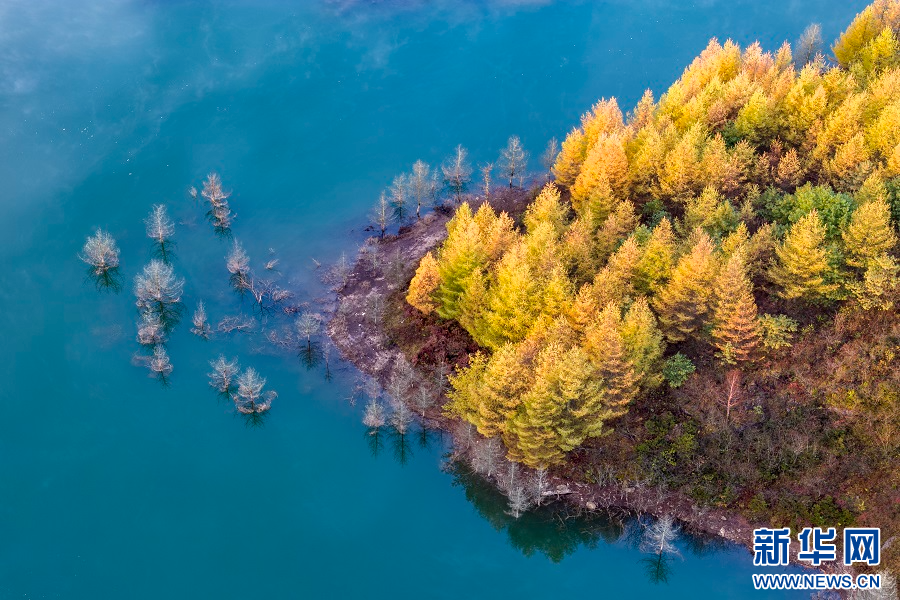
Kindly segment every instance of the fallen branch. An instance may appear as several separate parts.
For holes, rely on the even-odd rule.
[[[225,333],[230,333],[234,331],[248,332],[253,330],[255,328],[255,324],[254,320],[243,315],[236,316],[227,316],[222,319],[217,326],[217,331]]]

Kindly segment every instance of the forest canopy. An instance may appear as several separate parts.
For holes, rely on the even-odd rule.
[[[898,292],[897,231],[900,207],[900,1],[879,0],[860,13],[833,46],[831,59],[805,48],[795,56],[787,42],[775,52],[714,39],[658,100],[648,90],[633,109],[625,114],[614,98],[599,100],[567,136],[552,167],[553,180],[539,189],[520,222],[484,203],[476,210],[463,201],[447,225],[447,240],[423,258],[410,285],[407,301],[422,313],[458,322],[482,348],[451,380],[449,411],[475,425],[484,437],[500,436],[511,458],[535,469],[562,465],[571,451],[608,432],[640,399],[665,394],[683,384],[695,370],[732,377],[760,372],[789,353],[800,329],[822,327],[838,312],[892,311]],[[725,427],[735,418],[728,403]]]

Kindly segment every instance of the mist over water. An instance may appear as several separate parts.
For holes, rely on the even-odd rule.
[[[230,241],[216,237],[188,190],[212,171],[220,172],[236,215],[233,229],[258,271],[272,256],[279,258],[280,281],[306,303],[324,295],[313,258],[327,265],[365,241],[366,216],[382,188],[419,158],[435,166],[461,142],[476,162],[492,161],[512,133],[537,157],[550,137],[562,139],[597,98],[616,96],[627,111],[649,87],[658,97],[713,36],[746,44],[758,38],[767,50],[796,39],[809,22],[820,22],[825,40],[833,39],[865,2],[830,5],[809,1],[563,3],[537,0],[359,2],[37,2],[10,0],[0,6],[0,280],[0,598],[536,597],[598,595],[752,598],[750,553],[730,546],[697,553],[686,546],[663,589],[647,581],[637,548],[619,540],[616,523],[560,519],[547,509],[516,522],[504,513],[503,499],[470,476],[442,466],[447,443],[434,434],[426,448],[413,436],[407,464],[396,461],[389,437],[375,457],[360,420],[360,407],[349,405],[356,371],[344,364],[327,383],[321,365],[307,370],[295,352],[275,350],[259,336],[219,335],[206,342],[190,334],[189,312],[203,299],[213,321],[252,309],[230,289],[223,260]],[[132,279],[154,255],[142,221],[156,203],[165,203],[176,224],[173,268],[185,280],[186,315],[167,344],[174,368],[167,388],[130,363],[138,348]],[[278,396],[263,427],[249,428],[207,384],[208,362],[221,352],[259,370]],[[97,292],[77,257],[85,238],[98,226],[110,231],[121,247],[122,292]]]

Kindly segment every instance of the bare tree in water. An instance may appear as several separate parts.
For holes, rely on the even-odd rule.
[[[229,230],[234,216],[227,202],[220,205],[213,206],[210,211],[210,216],[216,231],[222,233],[227,233]]]
[[[174,305],[180,303],[183,291],[184,281],[175,276],[172,266],[155,259],[143,268],[143,272],[135,277],[134,290],[138,307],[147,310],[157,310],[165,325],[167,316]]]
[[[377,398],[370,398],[365,408],[365,411],[363,419],[363,424],[370,429],[378,429],[382,427],[386,424],[386,416],[384,407]]]
[[[664,515],[645,528],[641,540],[640,547],[641,551],[655,555],[655,556],[642,559],[651,581],[655,583],[666,583],[671,570],[667,559],[681,555],[675,544],[680,529],[671,515]]]
[[[94,235],[88,237],[79,258],[91,267],[92,271],[95,275],[101,275],[119,266],[119,250],[113,237],[108,233],[101,229],[97,229]]]
[[[801,35],[795,45],[794,53],[794,61],[798,68],[802,69],[803,66],[815,60],[817,55],[821,54],[824,46],[821,31],[821,25],[814,23],[808,26]]]
[[[267,279],[254,279],[251,273],[247,272],[244,276],[233,280],[239,290],[243,281],[247,286],[245,289],[249,290],[259,310],[264,312],[272,310],[286,301],[293,295],[290,292],[277,285],[273,280]]]
[[[470,461],[472,467],[475,472],[486,477],[492,477],[503,463],[503,459],[504,453],[502,445],[499,439],[495,437],[482,439],[475,442],[472,449]]]
[[[331,366],[333,351],[333,345],[329,338],[326,335],[325,341],[322,347],[322,356],[324,364],[324,379],[329,382],[332,380],[332,375]]]
[[[210,173],[204,182],[201,194],[210,203],[210,210],[208,213],[213,224],[217,231],[227,231],[230,227],[233,216],[227,201],[230,194],[223,191],[220,177],[215,173]]]
[[[260,376],[255,369],[249,367],[237,378],[237,391],[232,396],[237,410],[243,414],[257,414],[267,412],[271,407],[272,401],[277,397],[277,393],[273,391],[263,391],[267,380]]]
[[[154,205],[145,221],[146,231],[147,236],[156,242],[158,252],[163,261],[168,262],[168,249],[172,244],[171,239],[174,234],[174,223],[169,216],[165,205]]]
[[[416,206],[416,219],[420,219],[422,207],[427,204],[430,196],[430,188],[432,175],[430,166],[422,160],[418,160],[413,164],[412,173],[408,181],[409,185],[409,189]]]
[[[546,174],[547,181],[549,181],[552,173],[552,168],[555,163],[559,153],[560,148],[557,140],[554,136],[549,142],[544,152],[541,156],[541,164]]]
[[[399,225],[403,225],[407,220],[409,215],[410,193],[410,187],[407,175],[402,174],[395,177],[388,191],[394,220],[396,220]]]
[[[204,303],[200,300],[192,317],[192,321],[193,327],[190,331],[194,334],[205,339],[208,339],[211,332],[211,329],[208,321]]]
[[[385,234],[391,215],[391,206],[386,195],[383,191],[372,213],[372,219],[380,231],[380,237],[384,238]]]
[[[530,480],[531,488],[530,492],[534,499],[535,503],[539,505],[543,503],[545,492],[547,492],[549,488],[548,473],[546,467],[538,467],[535,471]]]
[[[88,237],[83,247],[82,252],[78,255],[79,259],[89,265],[89,273],[98,288],[108,288],[118,291],[120,285],[117,275],[119,263],[119,249],[113,237],[108,233],[98,228],[93,236]]]
[[[164,382],[169,375],[170,375],[173,369],[168,355],[163,345],[159,344],[154,347],[153,354],[149,362],[149,367],[151,371],[159,375]]]
[[[525,151],[518,136],[511,136],[508,141],[507,147],[502,150],[498,163],[500,170],[508,180],[510,189],[512,188],[514,179],[523,175],[527,165],[528,159],[528,152]]]
[[[231,393],[234,381],[240,369],[237,359],[227,360],[224,355],[220,355],[215,361],[209,361],[213,371],[209,373],[209,384],[221,393],[226,394]]]
[[[533,502],[525,486],[520,482],[516,482],[508,492],[508,505],[509,509],[508,514],[517,519],[531,508]]]
[[[157,345],[165,342],[165,329],[158,313],[153,310],[145,310],[141,312],[141,318],[138,324],[138,340],[141,345]]]
[[[334,291],[340,291],[346,284],[352,271],[352,268],[347,257],[346,253],[343,252],[337,262],[325,271],[321,278],[324,283],[330,285]]]
[[[229,253],[226,257],[226,267],[230,274],[230,279],[233,287],[238,291],[242,293],[247,290],[251,289],[252,285],[250,270],[250,260],[239,241],[235,240]]]
[[[422,418],[424,418],[426,412],[436,404],[438,399],[436,390],[425,382],[421,380],[412,396],[412,402]]]
[[[215,205],[224,201],[228,198],[228,194],[223,192],[221,180],[218,174],[213,172],[213,173],[208,174],[207,178],[203,183],[201,194],[210,204]]]
[[[321,323],[319,317],[309,312],[305,312],[300,315],[295,322],[295,328],[299,336],[306,339],[307,346],[311,348],[312,342],[312,337],[318,333],[321,327]]]
[[[305,339],[305,344],[301,349],[301,356],[305,365],[309,368],[316,366],[321,358],[318,344],[313,342],[312,337],[320,332],[321,324],[320,318],[315,314],[308,312],[303,312],[296,320],[294,324],[297,333],[301,340]]]
[[[485,199],[490,198],[490,196],[492,185],[492,172],[494,167],[494,163],[486,163],[479,168],[482,176],[482,192]]]
[[[456,196],[457,202],[461,201],[461,196],[471,179],[472,169],[468,161],[468,152],[462,145],[458,145],[455,150],[453,155],[444,162],[441,168],[443,175],[445,184],[451,189]]]
[[[389,421],[395,433],[394,444],[395,455],[399,462],[405,465],[411,456],[411,446],[408,438],[410,431],[410,427],[414,421],[414,417],[412,412],[404,402],[392,400],[392,410]]]
[[[372,454],[375,455],[381,450],[383,443],[381,439],[381,429],[386,423],[386,414],[385,409],[377,397],[371,395],[365,408],[363,423],[367,428],[367,436]]]
[[[502,491],[507,495],[508,503],[508,514],[517,519],[534,505],[534,500],[526,483],[521,480],[517,463],[513,461],[508,461],[506,474],[498,476],[498,484]]]
[[[432,171],[428,181],[428,195],[429,201],[432,206],[437,207],[441,202],[440,198],[441,190],[441,181],[440,174],[437,169],[432,170]]]
[[[255,321],[251,318],[242,314],[240,315],[228,316],[224,317],[217,325],[217,331],[224,333],[231,333],[235,331],[244,332],[251,332],[255,327]]]
[[[408,437],[410,427],[414,420],[414,416],[408,405],[409,396],[411,392],[412,374],[410,366],[405,362],[397,366],[388,384],[386,390],[391,406],[391,413],[388,420],[394,431],[394,449],[396,457],[401,464],[405,464],[411,455],[411,449]]]

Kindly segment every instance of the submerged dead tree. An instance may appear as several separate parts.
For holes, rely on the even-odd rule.
[[[392,411],[389,418],[389,422],[392,427],[394,433],[393,442],[393,448],[395,457],[401,465],[405,465],[412,456],[412,448],[409,437],[411,424],[414,422],[414,416],[412,412],[404,402],[392,400]]]
[[[119,266],[119,250],[113,237],[108,233],[98,228],[93,236],[88,237],[79,257],[81,260],[90,266],[94,275],[103,275]]]
[[[271,310],[291,298],[292,294],[279,286],[272,280],[266,279],[254,279],[251,274],[248,275],[249,281],[249,290],[255,301],[259,309],[265,311]]]
[[[156,345],[165,342],[165,329],[159,314],[153,310],[145,310],[141,312],[141,319],[138,324],[138,342],[142,345]]]
[[[508,492],[508,505],[509,509],[508,514],[517,519],[531,508],[533,504],[533,500],[524,484],[516,482]]]
[[[224,317],[217,325],[217,331],[223,333],[231,333],[235,331],[244,332],[249,332],[255,329],[255,321],[251,318],[242,314],[240,315],[232,315]]]
[[[560,150],[558,141],[554,136],[548,143],[546,148],[541,157],[541,164],[545,172],[547,181],[550,180],[552,173],[552,168],[555,163]]]
[[[277,397],[277,393],[273,391],[263,391],[267,380],[260,376],[255,369],[249,367],[237,378],[237,391],[232,395],[237,411],[243,414],[259,414],[268,411],[271,407],[272,401]]]
[[[306,339],[307,348],[312,348],[312,337],[318,333],[321,327],[321,322],[319,317],[309,312],[304,312],[295,320],[295,328],[299,336]]]
[[[816,57],[821,54],[824,46],[821,31],[821,25],[814,23],[808,26],[794,45],[794,58],[795,64],[798,69],[802,69],[805,65],[816,60]]]
[[[370,429],[376,430],[382,427],[386,424],[386,414],[383,404],[376,398],[370,398],[365,408],[365,411],[363,419],[363,424]]]
[[[346,284],[352,272],[352,267],[347,257],[346,253],[343,252],[337,262],[332,265],[325,271],[321,277],[321,281],[332,288],[333,291],[340,291]]]
[[[135,277],[134,290],[138,307],[144,309],[152,309],[163,312],[172,305],[179,303],[183,294],[184,279],[180,279],[175,276],[172,266],[155,259],[143,268],[143,272]]]
[[[468,161],[468,152],[462,145],[458,145],[455,150],[453,155],[444,162],[441,168],[445,183],[456,196],[457,202],[461,201],[461,196],[471,179],[472,169]]]
[[[473,445],[469,459],[472,469],[479,474],[489,478],[495,475],[499,467],[503,464],[505,453],[501,441],[495,437],[490,438],[478,439]]]
[[[679,534],[680,529],[672,516],[667,514],[659,518],[645,529],[640,542],[640,551],[656,555],[643,560],[646,570],[651,581],[655,583],[662,583],[667,581],[670,570],[668,560],[672,557],[680,556],[680,552],[676,546],[675,542]]]
[[[389,382],[386,391],[391,407],[391,411],[388,421],[393,431],[393,447],[395,456],[400,464],[406,464],[412,455],[412,450],[409,438],[410,428],[416,418],[407,403],[412,391],[411,367],[405,363],[396,369]]]
[[[414,420],[413,414],[404,402],[394,402],[392,412],[390,418],[390,423],[397,433],[402,436],[407,435],[410,427]]]
[[[514,461],[506,461],[507,469],[505,474],[498,475],[497,480],[497,485],[507,497],[508,503],[508,509],[507,513],[517,519],[523,514],[533,507],[535,503],[535,499],[531,493],[532,487],[527,479],[522,477],[519,471],[519,465]]]
[[[235,240],[229,253],[226,257],[226,267],[230,274],[230,280],[233,287],[241,293],[252,288],[252,281],[250,271],[250,260],[239,241]]]
[[[165,205],[154,205],[145,221],[147,236],[152,239],[156,243],[159,254],[163,261],[167,261],[168,257],[167,253],[168,249],[172,244],[171,239],[174,234],[174,223],[168,215],[167,210]]]
[[[541,505],[549,490],[549,477],[547,469],[544,467],[538,467],[535,471],[530,480],[531,488],[531,493],[535,500],[536,504]]]
[[[421,219],[421,208],[426,205],[430,196],[430,189],[432,178],[431,167],[422,160],[418,160],[413,164],[412,173],[408,180],[410,192],[416,205],[416,219]]]
[[[391,205],[385,193],[382,192],[378,201],[373,210],[371,218],[375,225],[380,231],[380,237],[384,238],[386,230],[391,218]]]
[[[224,355],[220,355],[216,360],[209,363],[213,370],[209,374],[209,384],[221,393],[226,394],[231,393],[235,378],[239,372],[240,368],[237,359],[227,360]]]
[[[494,163],[486,163],[479,168],[482,176],[482,193],[485,199],[489,199],[492,187],[492,172],[494,168]]]
[[[204,303],[200,300],[192,317],[192,322],[193,326],[191,332],[196,335],[205,339],[208,339],[211,332],[211,328],[208,321]]]
[[[210,209],[207,214],[217,231],[225,232],[230,228],[233,217],[232,213],[227,201],[230,194],[223,191],[220,177],[215,173],[210,173],[207,178],[203,183],[203,188],[200,194],[210,203]]]
[[[302,361],[308,369],[317,366],[323,356],[319,343],[313,341],[312,337],[320,331],[321,325],[320,317],[310,312],[303,312],[295,321],[294,326],[299,339],[297,341],[300,346],[300,354]]]
[[[409,179],[404,173],[395,177],[388,191],[394,220],[401,226],[407,221],[409,215],[410,191]]]
[[[170,375],[173,370],[169,357],[163,345],[159,344],[154,347],[153,354],[149,362],[149,367],[151,371],[159,375],[163,380]]]
[[[517,178],[520,179],[520,185],[524,175],[528,160],[528,152],[525,151],[518,136],[511,136],[508,141],[507,147],[502,150],[498,163],[499,168],[504,177],[508,178],[509,187],[513,188],[513,180]]]
[[[89,275],[94,281],[97,288],[108,288],[117,291],[122,287],[117,276],[119,261],[119,250],[115,241],[110,234],[98,228],[93,236],[88,237],[83,247],[82,252],[78,255],[79,259],[89,265]]]
[[[435,389],[424,381],[420,381],[416,390],[412,395],[412,402],[420,415],[424,419],[427,411],[437,404],[439,396]]]
[[[381,433],[381,429],[386,423],[386,413],[384,405],[379,401],[377,391],[374,395],[370,395],[369,400],[365,408],[363,423],[368,429],[367,438],[373,456],[377,455],[383,445]]]

